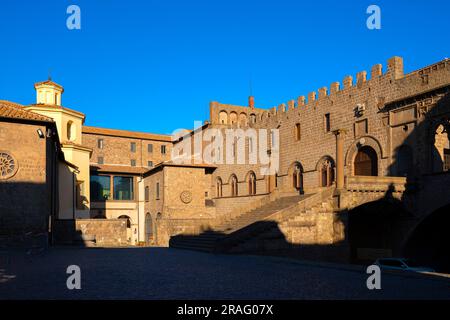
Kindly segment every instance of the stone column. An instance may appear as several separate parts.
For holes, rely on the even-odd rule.
[[[336,137],[336,186],[338,190],[340,190],[344,188],[344,140],[345,130],[341,129],[337,130],[336,130],[332,133],[334,133]]]

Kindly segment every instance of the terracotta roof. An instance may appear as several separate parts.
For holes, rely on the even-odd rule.
[[[0,117],[3,118],[19,119],[28,120],[40,121],[49,122],[54,122],[53,119],[24,109],[24,106],[19,104],[4,100],[0,100]]]
[[[173,138],[169,135],[167,135],[148,133],[136,132],[123,130],[111,129],[95,127],[83,126],[82,131],[85,134],[94,134],[112,136],[129,138],[133,138],[151,140],[155,140],[171,142]]]
[[[91,164],[90,167],[91,171],[103,172],[116,173],[140,174],[142,174],[147,171],[148,171],[148,168],[140,167],[125,166],[119,165],[107,165]]]

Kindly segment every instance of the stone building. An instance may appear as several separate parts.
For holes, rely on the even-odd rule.
[[[55,122],[50,118],[25,110],[24,106],[6,101],[0,101],[0,245],[16,245],[22,243],[31,243],[37,239],[42,244],[46,243],[52,217],[56,216],[58,212],[58,167],[74,166],[65,161],[59,147]]]
[[[444,213],[450,204],[450,192],[446,187],[450,181],[449,106],[450,63],[447,59],[406,74],[400,56],[389,59],[385,69],[379,64],[372,66],[369,78],[366,70],[344,78],[342,86],[337,82],[273,108],[256,108],[253,96],[246,107],[210,102],[210,119],[197,128],[172,136],[83,126],[84,115],[61,106],[62,87],[50,81],[36,84],[37,104],[23,108],[53,118],[59,133],[61,146],[67,159],[78,167],[76,180],[82,205],[71,218],[61,209],[59,219],[124,220],[127,226],[126,244],[168,246],[209,251],[216,250],[232,252],[262,252],[268,254],[297,254],[304,257],[338,260],[361,260],[407,252],[432,252],[445,260],[436,250],[449,241],[439,229],[446,222]],[[218,152],[232,150],[222,161],[205,161],[203,152],[211,146]],[[218,139],[231,131],[244,133],[244,138]],[[260,158],[269,158],[265,164],[249,161],[256,148]],[[242,151],[245,162],[231,161]],[[431,227],[435,228],[435,238],[427,237]],[[252,136],[250,128],[258,131],[259,136]],[[206,138],[209,129],[217,133]]]
[[[89,127],[83,126],[83,140],[86,146],[93,150],[90,163],[91,207],[90,218],[127,219],[127,238],[130,244],[146,243],[145,234],[144,189],[143,174],[158,164],[170,159],[171,149],[171,136]]]

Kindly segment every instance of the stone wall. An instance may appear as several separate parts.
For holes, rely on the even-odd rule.
[[[48,231],[49,218],[52,213],[52,209],[51,180],[54,173],[52,166],[52,159],[54,159],[54,152],[50,139],[40,138],[37,132],[38,128],[45,133],[47,126],[0,121],[0,153],[6,154],[14,159],[15,173],[11,176],[7,176],[0,179],[0,235],[5,241],[9,237],[15,239],[16,244],[27,241],[27,237],[49,232]]]
[[[128,137],[118,136],[114,136],[96,133],[89,133],[83,132],[83,145],[87,146],[93,149],[93,152],[91,156],[91,164],[98,164],[98,158],[103,156],[103,161],[105,165],[120,165],[131,166],[131,160],[135,160],[136,164],[136,167],[148,167],[148,161],[152,161],[154,165],[166,160],[170,159],[171,151],[171,142],[140,138],[133,137],[133,134]],[[98,139],[103,139],[103,149],[98,148]],[[131,143],[134,142],[136,146],[135,152],[131,152]],[[166,153],[162,155],[161,150],[162,145],[166,145]],[[149,152],[148,147],[149,144],[153,145],[152,152]]]
[[[127,222],[123,219],[78,219],[76,220],[56,220],[54,226],[54,234],[53,236],[54,244],[76,245],[88,247],[122,247],[128,245],[127,236]]]

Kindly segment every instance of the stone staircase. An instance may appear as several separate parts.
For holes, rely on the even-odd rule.
[[[231,219],[223,222],[215,227],[214,230],[205,231],[201,234],[192,236],[184,235],[179,235],[171,238],[170,243],[170,247],[183,249],[187,249],[208,252],[217,251],[217,244],[231,234],[236,232],[265,218],[283,209],[293,205],[308,197],[310,195],[292,195],[282,197]]]
[[[300,231],[303,237],[317,227],[317,217],[322,214],[326,214],[332,212],[333,208],[330,202],[324,201],[320,201],[314,205],[301,208],[294,214],[287,213],[285,216],[277,219],[276,223],[267,224],[267,228],[261,228],[259,233],[246,237],[242,237],[231,245],[227,251],[231,253],[258,252],[265,251],[289,249],[299,241],[296,236]],[[311,243],[317,243],[319,239],[310,235]]]
[[[171,238],[169,247],[208,252],[240,252],[239,248],[243,243],[252,242],[251,240],[270,235],[271,229],[273,233],[279,223],[284,223],[288,225],[295,222],[295,215],[303,213],[308,214],[311,210],[315,210],[324,204],[322,202],[322,193],[302,195],[285,195],[258,208],[252,210],[216,226],[214,230],[206,231],[199,235],[187,236],[189,235],[179,235]]]

